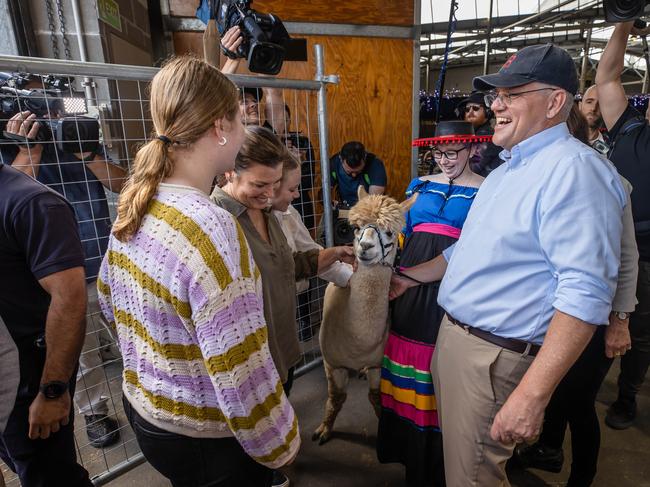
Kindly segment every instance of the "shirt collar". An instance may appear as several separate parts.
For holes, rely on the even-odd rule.
[[[238,201],[233,198],[220,187],[216,186],[213,191],[211,197],[217,204],[237,218],[243,214],[247,210],[246,206],[242,204]]]
[[[510,168],[515,167],[520,164],[525,164],[542,149],[555,141],[570,136],[566,122],[563,122],[546,129],[524,140],[515,146],[509,152],[506,148],[499,154],[500,158],[506,162]]]

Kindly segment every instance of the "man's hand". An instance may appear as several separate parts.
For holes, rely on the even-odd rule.
[[[29,111],[24,111],[16,114],[7,121],[6,132],[33,140],[35,139],[40,128],[40,123],[36,121],[37,116]]]
[[[609,325],[606,330],[605,335],[605,353],[608,358],[612,358],[623,355],[631,348],[631,339],[629,329],[629,319],[625,320],[621,320],[613,313],[611,313],[609,321]]]
[[[62,396],[56,399],[48,399],[40,392],[29,407],[29,438],[33,440],[38,439],[47,439],[50,435],[59,431],[60,427],[68,424],[71,403],[69,391],[66,391]]]
[[[521,394],[515,389],[497,414],[494,420],[491,428],[490,435],[493,440],[506,444],[529,442],[536,440],[541,431],[545,408],[545,404],[537,399],[526,397]]]
[[[8,120],[6,127],[6,131],[11,134],[19,136],[28,140],[35,140],[41,125],[40,123],[36,121],[37,116],[29,111],[24,111],[16,114]],[[31,144],[29,148],[26,146],[18,146],[21,153],[29,153],[33,156],[38,156],[38,160],[32,162],[36,164],[40,162],[40,157],[43,148],[42,144]]]
[[[243,40],[239,26],[234,26],[225,33],[221,40],[221,47],[233,53],[236,53],[238,47],[242,44]],[[226,74],[234,74],[238,67],[240,60],[228,57],[221,71]]]
[[[408,289],[417,285],[417,283],[408,279],[399,276],[394,273],[391,278],[389,293],[389,300],[393,300],[401,295]]]

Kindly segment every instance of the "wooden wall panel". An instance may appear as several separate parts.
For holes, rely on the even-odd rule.
[[[384,25],[412,26],[414,22],[414,1],[402,0],[376,0],[352,1],[312,0],[308,1],[288,0],[255,0],[251,6],[256,10],[266,13],[270,12],[280,17],[283,21],[304,22],[317,22]],[[196,9],[199,4],[198,0],[170,0],[170,13],[175,16],[194,17]]]
[[[410,180],[410,150],[412,115],[412,57],[413,43],[409,40],[359,38],[345,37],[313,37],[308,39],[310,50],[315,42],[324,45],[326,74],[339,74],[341,84],[328,87],[329,144],[331,154],[337,152],[344,143],[351,140],[358,140],[385,162],[388,176],[388,193],[400,199]],[[287,63],[285,77],[291,77],[292,63]]]
[[[203,58],[203,33],[191,32],[173,32],[173,40],[175,52],[177,54],[195,53]]]
[[[284,78],[311,79],[315,76],[315,66],[313,58],[313,44],[318,43],[323,44],[326,64],[325,74],[339,74],[341,84],[328,87],[329,144],[330,155],[335,154],[346,141],[358,140],[385,162],[388,176],[388,193],[401,199],[410,179],[412,104],[412,54],[413,44],[411,40],[323,36],[307,36],[309,62],[285,62],[279,76]],[[285,90],[284,95],[294,112],[297,105],[301,122],[300,131],[307,133],[306,119],[310,124],[309,131],[311,136],[317,130],[315,94],[310,96],[308,109],[304,94],[296,96],[296,91]],[[196,52],[200,54],[202,33],[186,33],[180,53],[187,52],[186,46],[198,46]],[[238,73],[251,74],[241,63]]]

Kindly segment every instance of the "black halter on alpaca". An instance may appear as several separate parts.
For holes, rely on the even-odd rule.
[[[360,228],[359,233],[362,237],[366,229],[371,229],[375,231],[377,235],[382,253],[382,258],[379,265],[390,267],[396,275],[397,275],[415,282],[419,284],[427,284],[421,281],[402,273],[400,269],[385,261],[386,256],[390,253],[394,245],[394,241],[385,245],[380,231],[376,225],[372,224],[367,224]],[[355,237],[358,244],[360,243],[360,237]]]
[[[394,245],[394,242],[391,242],[385,245],[381,233],[377,226],[373,224],[367,224],[360,228],[358,237],[356,237],[357,243],[360,243],[361,238],[359,237],[364,235],[366,229],[371,229],[375,231],[377,235],[379,241],[382,254],[382,258],[380,262],[381,265],[392,267],[392,264],[385,261],[386,257],[390,252]]]

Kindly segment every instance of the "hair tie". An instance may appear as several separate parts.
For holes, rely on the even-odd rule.
[[[173,144],[172,143],[172,141],[167,136],[163,135],[160,135],[156,137],[162,141],[167,145]]]

